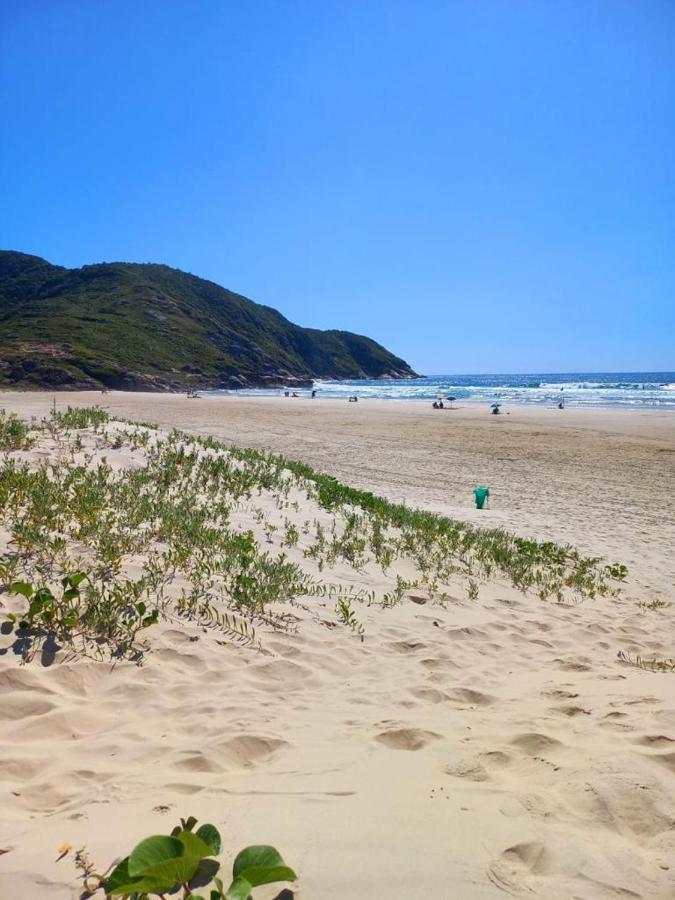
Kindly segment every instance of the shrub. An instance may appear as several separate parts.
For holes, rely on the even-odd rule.
[[[11,584],[10,590],[24,597],[29,603],[23,614],[7,613],[6,618],[7,631],[16,630],[19,637],[27,639],[38,647],[48,638],[74,649],[86,649],[88,643],[104,641],[113,647],[118,656],[134,650],[139,632],[158,622],[158,608],[151,609],[139,598],[146,587],[143,582],[127,581],[121,584],[96,585],[82,572],[61,578],[61,590],[55,593],[45,584],[36,587],[26,582],[18,581]]]
[[[34,438],[30,436],[30,431],[26,423],[15,414],[11,414],[7,415],[4,410],[0,410],[0,450],[19,450],[28,449],[34,444]]]

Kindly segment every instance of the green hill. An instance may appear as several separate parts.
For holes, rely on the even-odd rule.
[[[53,265],[40,258],[12,251],[0,251],[0,387],[77,389],[103,387],[132,390],[167,390],[194,387],[225,387],[293,384],[317,378],[399,378],[416,376],[407,363],[371,339],[344,331],[324,331],[296,326],[278,312],[193,275],[160,264],[105,263],[69,269]]]

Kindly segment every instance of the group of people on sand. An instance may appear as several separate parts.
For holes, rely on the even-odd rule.
[[[284,397],[298,398],[301,395],[296,391],[284,390]],[[315,399],[317,394],[317,390],[312,388],[311,393],[311,399]]]
[[[284,390],[284,397],[298,398],[301,395],[296,391]],[[348,402],[358,402],[358,396],[354,394],[348,397]],[[311,389],[311,399],[315,399],[317,395],[317,389]]]

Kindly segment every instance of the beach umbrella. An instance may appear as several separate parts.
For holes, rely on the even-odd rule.
[[[500,408],[502,404],[497,402],[491,404],[491,408]]]
[[[457,398],[453,396],[450,396],[447,398],[450,403],[451,404],[456,401]]]

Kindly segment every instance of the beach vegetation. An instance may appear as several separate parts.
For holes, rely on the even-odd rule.
[[[639,608],[643,611],[652,611],[664,608],[668,605],[667,602],[660,598],[656,597],[648,601],[639,601],[638,604]]]
[[[24,450],[28,449],[32,446],[34,439],[30,434],[29,426],[19,417],[15,414],[6,414],[5,410],[0,410],[0,450]]]
[[[90,898],[102,893],[108,898],[118,897],[140,900],[171,895],[182,900],[237,900],[247,900],[257,886],[297,881],[297,875],[285,862],[276,848],[265,845],[248,846],[241,850],[234,859],[229,886],[226,887],[221,875],[221,864],[216,858],[221,852],[221,836],[213,824],[204,824],[195,829],[197,821],[193,816],[182,820],[168,835],[153,835],[139,842],[126,857],[114,864],[109,874],[98,874],[85,849],[78,850],[74,858],[84,889],[81,897]]]
[[[675,657],[659,657],[655,656],[649,657],[645,657],[639,654],[634,654],[620,650],[617,655],[618,659],[624,663],[651,672],[675,673]]]
[[[356,634],[360,637],[362,642],[364,639],[365,631],[363,626],[358,620],[355,612],[352,606],[352,599],[349,597],[339,597],[336,604],[336,612],[338,616],[338,620],[344,625],[350,628]]]
[[[482,529],[423,510],[414,509],[340,483],[303,463],[249,449],[226,446],[212,438],[158,430],[110,419],[105,409],[69,407],[39,422],[13,424],[12,446],[0,460],[0,524],[10,539],[0,563],[0,588],[13,598],[4,627],[16,634],[26,660],[46,641],[80,652],[142,659],[149,627],[173,618],[222,631],[223,636],[255,649],[260,646],[255,627],[289,628],[288,603],[333,600],[339,620],[363,636],[357,604],[392,606],[404,602],[411,587],[424,591],[430,602],[445,603],[463,585],[466,596],[476,600],[482,583],[497,580],[544,599],[568,604],[617,592],[628,571],[622,564],[609,565],[567,546],[524,539],[500,529]],[[340,568],[361,575],[372,573],[387,584],[378,596],[330,577]],[[49,453],[26,459],[17,450],[43,441]],[[116,447],[129,462],[111,465],[105,453]],[[318,606],[308,606],[320,621]]]
[[[23,597],[27,603],[23,611],[7,613],[5,617],[5,633],[16,632],[18,638],[25,641],[24,654],[39,648],[45,643],[58,644],[86,652],[88,645],[103,643],[114,650],[115,655],[121,656],[136,653],[138,633],[158,622],[159,610],[139,598],[148,591],[144,580],[97,585],[81,572],[63,577],[58,591],[43,583],[37,587],[24,581],[12,582],[10,591]]]
[[[64,429],[81,429],[92,428],[96,430],[102,425],[109,421],[109,414],[104,410],[98,406],[86,407],[71,407],[69,404],[65,411],[53,411],[52,415],[55,421]]]

